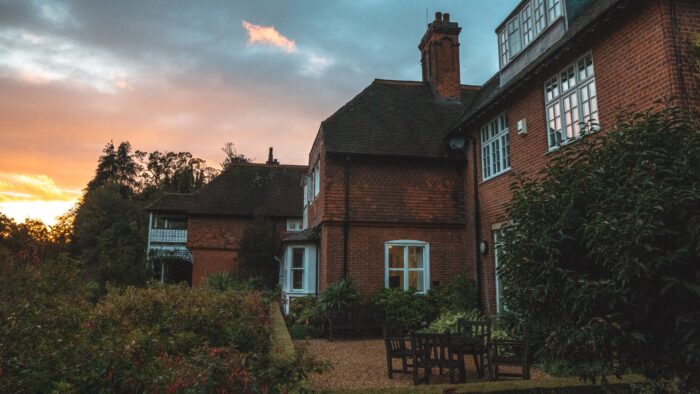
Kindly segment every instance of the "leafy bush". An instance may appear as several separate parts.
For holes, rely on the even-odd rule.
[[[481,320],[485,317],[478,309],[473,309],[469,311],[455,312],[444,312],[434,321],[428,326],[429,331],[442,333],[446,330],[450,330],[452,332],[456,332],[457,324],[457,320]]]
[[[94,305],[92,300],[99,287],[84,280],[79,264],[68,259],[52,262],[43,262],[38,266],[22,264],[3,254],[0,261],[0,319],[8,324],[0,325],[0,392],[47,392],[51,390],[89,392],[193,391],[198,392],[279,392],[295,387],[299,378],[318,366],[303,353],[292,360],[273,360],[270,354],[270,323],[266,303],[260,291],[213,290],[203,287],[191,289],[183,285],[157,285],[147,288],[108,288],[106,296]]]
[[[211,274],[207,277],[207,284],[210,289],[221,291],[225,291],[229,290],[232,286],[233,281],[230,274],[224,272],[215,273]]]
[[[625,117],[606,135],[587,136],[559,153],[536,180],[523,179],[514,186],[509,214],[515,225],[504,230],[500,275],[503,281],[505,304],[525,321],[538,321],[547,338],[542,352],[546,359],[560,361],[578,369],[582,376],[592,378],[604,373],[637,370],[652,378],[680,379],[690,385],[700,386],[700,273],[698,266],[700,251],[700,140],[700,128],[672,107]]]
[[[401,289],[388,289],[384,288],[373,295],[370,300],[370,303],[380,306],[384,312],[386,320],[404,327],[417,327],[433,320],[437,316],[437,311],[432,308],[425,295],[418,293],[413,290],[405,291]]]
[[[428,301],[434,308],[442,313],[453,311],[451,312],[469,311],[477,307],[476,302],[476,291],[474,281],[463,275],[458,275],[445,285],[433,288],[428,291]]]
[[[350,305],[360,300],[359,292],[355,283],[350,279],[344,279],[331,284],[319,295],[317,303],[318,316],[324,319],[330,317],[333,313],[337,312]]]

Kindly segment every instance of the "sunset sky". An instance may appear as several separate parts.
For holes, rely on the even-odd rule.
[[[0,0],[0,211],[20,221],[30,215],[49,223],[72,205],[94,173],[97,159],[107,141],[129,141],[136,150],[189,151],[215,165],[223,159],[221,145],[231,140],[239,152],[264,162],[268,146],[274,146],[277,158],[285,164],[304,164],[320,122],[368,85],[374,78],[420,80],[420,66],[417,46],[426,26],[426,8],[431,18],[435,11],[448,12],[463,28],[460,38],[462,83],[481,84],[497,71],[496,27],[519,1],[515,0],[472,0],[450,1],[423,0],[271,1],[64,1]]]

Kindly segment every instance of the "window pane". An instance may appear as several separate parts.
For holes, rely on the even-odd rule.
[[[563,93],[576,86],[576,82],[575,73],[573,65],[566,70],[562,72],[560,76],[561,80],[561,89],[562,93]]]
[[[494,168],[494,173],[497,173],[501,171],[500,162],[500,153],[499,142],[497,138],[496,140],[492,142],[493,147],[492,148],[493,156],[492,160]]]
[[[402,270],[391,270],[389,271],[388,282],[388,287],[391,288],[404,288],[404,283],[403,279],[404,275],[404,271]]]
[[[501,33],[500,38],[500,42],[501,50],[500,48],[501,64],[505,65],[508,61],[509,54],[508,53],[509,44],[508,43],[508,38],[507,29],[506,29]]]
[[[532,40],[534,36],[532,16],[530,6],[528,3],[521,13],[521,17],[522,25],[523,32],[524,46],[528,45]]]
[[[389,246],[388,248],[389,268],[404,268],[404,246]]]
[[[549,143],[550,147],[557,146],[561,141],[561,123],[560,106],[558,102],[548,107],[547,112],[548,110]]]
[[[423,263],[424,259],[423,256],[423,252],[424,248],[421,246],[408,246],[408,256],[409,268],[423,268]]]
[[[424,291],[424,287],[423,270],[417,270],[415,271],[409,271],[408,278],[409,283],[408,284],[409,288],[415,289],[415,290],[420,292]]]
[[[598,113],[597,100],[595,88],[595,81],[593,81],[588,84],[582,87],[580,92],[581,96],[581,106],[582,120],[584,123],[593,122],[598,123]]]
[[[303,289],[303,275],[304,271],[303,270],[293,269],[292,272],[292,288],[295,289]]]
[[[576,93],[575,93],[568,96],[563,99],[564,105],[565,128],[566,132],[566,138],[569,139],[575,138],[579,136],[579,111],[577,101],[577,97]]]
[[[543,30],[544,30],[546,26],[545,9],[544,0],[534,0],[534,8],[535,30],[535,34],[539,34]]]
[[[561,16],[561,4],[560,0],[547,0],[548,10],[548,15],[550,25],[554,20],[560,16]]]
[[[519,53],[521,49],[520,26],[519,20],[517,16],[508,24],[509,57],[510,55],[511,59],[515,54]]]
[[[292,263],[292,268],[304,268],[304,249],[302,248],[294,248],[293,250]]]
[[[502,145],[502,152],[503,168],[506,169],[510,167],[509,156],[509,137],[507,133],[501,137]]]

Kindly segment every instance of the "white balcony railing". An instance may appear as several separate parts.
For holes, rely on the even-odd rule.
[[[150,229],[149,235],[151,242],[162,243],[173,243],[186,244],[187,240],[187,230],[161,229]]]

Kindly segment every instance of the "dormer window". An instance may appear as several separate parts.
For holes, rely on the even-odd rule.
[[[525,2],[513,15],[510,19],[503,23],[501,27],[498,31],[499,45],[499,56],[502,69],[504,67],[526,47],[533,42],[538,35],[555,22],[563,15],[563,0],[531,0]]]

